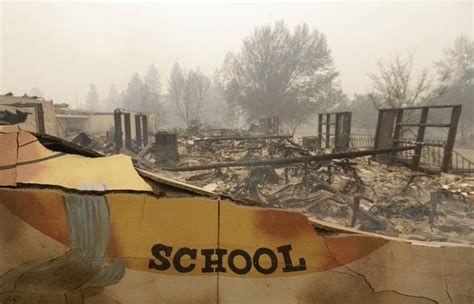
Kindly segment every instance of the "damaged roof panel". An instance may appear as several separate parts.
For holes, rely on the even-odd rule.
[[[16,183],[28,184],[51,185],[73,189],[92,190],[119,190],[152,191],[150,186],[140,178],[133,165],[130,157],[123,155],[119,155],[97,158],[91,158],[79,155],[67,154],[63,152],[53,151],[46,148],[30,133],[22,131],[15,132],[13,131],[7,134],[0,134],[0,138],[9,148],[2,158],[2,166],[0,170],[11,170],[12,165],[16,174]],[[11,185],[16,184],[10,179],[2,185]]]

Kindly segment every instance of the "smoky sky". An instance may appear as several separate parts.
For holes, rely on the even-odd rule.
[[[50,2],[29,3],[25,2],[1,2],[1,32],[0,93],[13,92],[17,95],[21,95],[33,87],[39,87],[48,99],[75,104],[75,91],[81,104],[90,83],[97,85],[101,98],[105,98],[111,85],[115,84],[119,90],[123,90],[134,73],[145,74],[151,63],[159,69],[165,93],[170,71],[174,61],[187,68],[200,67],[202,71],[211,76],[221,64],[227,52],[238,52],[244,38],[252,33],[255,27],[283,20],[291,27],[304,22],[326,35],[336,67],[339,71],[341,84],[346,94],[365,93],[371,85],[367,73],[375,71],[377,60],[392,57],[396,54],[414,53],[414,67],[416,71],[430,67],[443,55],[443,50],[451,46],[456,37],[462,34],[467,35],[472,39],[473,7],[471,2],[409,2],[379,3],[375,2],[269,3],[152,3],[110,2],[102,3],[84,2],[72,3]]]

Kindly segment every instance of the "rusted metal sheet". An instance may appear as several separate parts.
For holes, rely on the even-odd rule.
[[[56,152],[46,149],[32,135],[8,125],[0,131],[0,141],[7,152],[0,154],[0,181],[14,181],[0,185],[0,249],[0,270],[0,302],[51,303],[398,303],[473,303],[474,247],[466,245],[413,242],[366,233],[307,218],[301,213],[274,209],[242,206],[239,201],[229,199],[165,178],[156,178],[150,173],[140,173],[146,180],[139,176],[128,158],[120,156],[90,158],[71,154],[50,158]],[[158,184],[174,189],[156,191]]]

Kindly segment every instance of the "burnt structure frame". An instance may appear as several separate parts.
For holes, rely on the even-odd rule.
[[[125,145],[128,150],[132,150],[131,125],[131,112],[118,109],[114,109],[114,129],[115,131],[114,136],[116,154],[117,152],[118,154],[123,146],[123,134],[125,134]],[[140,149],[148,144],[148,115],[141,113],[135,113],[135,125],[136,137],[137,148]],[[122,132],[122,114],[124,117],[124,132]]]
[[[318,114],[318,147],[323,148],[330,149],[331,147],[330,143],[331,135],[334,135],[335,139],[334,149],[349,149],[350,145],[351,126],[352,116],[351,112],[345,111],[347,112],[342,112],[322,113]],[[334,126],[334,133],[331,133],[331,126]],[[322,144],[324,136],[325,148]]]
[[[377,128],[374,143],[374,149],[397,147],[403,141],[401,137],[403,127],[413,127],[417,128],[415,147],[410,167],[414,170],[421,170],[420,162],[422,151],[424,146],[440,145],[425,141],[425,132],[426,128],[448,128],[448,134],[446,142],[443,146],[444,151],[443,158],[440,169],[441,172],[447,172],[451,171],[453,150],[459,121],[462,109],[462,105],[439,105],[435,106],[428,106],[410,107],[386,109],[380,109],[378,115]],[[451,109],[451,113],[450,122],[445,124],[439,123],[428,123],[429,109]],[[420,118],[418,123],[403,123],[404,110],[421,110]],[[383,155],[385,156],[377,156],[376,160],[380,162],[390,164],[395,156]]]
[[[262,129],[263,127],[263,130],[265,134],[278,135],[280,132],[280,122],[279,117],[268,117],[264,118],[260,118],[259,120],[259,124]]]

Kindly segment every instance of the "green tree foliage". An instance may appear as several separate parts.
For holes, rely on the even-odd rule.
[[[253,34],[245,39],[240,52],[235,55],[229,54],[218,73],[221,91],[225,99],[231,106],[237,106],[243,109],[249,121],[264,116],[278,116],[281,121],[289,124],[298,125],[302,123],[319,109],[330,109],[336,107],[345,97],[336,79],[338,73],[335,69],[325,36],[316,30],[310,30],[306,24],[296,26],[291,32],[283,22],[278,22],[271,26],[263,26],[255,29]]]

